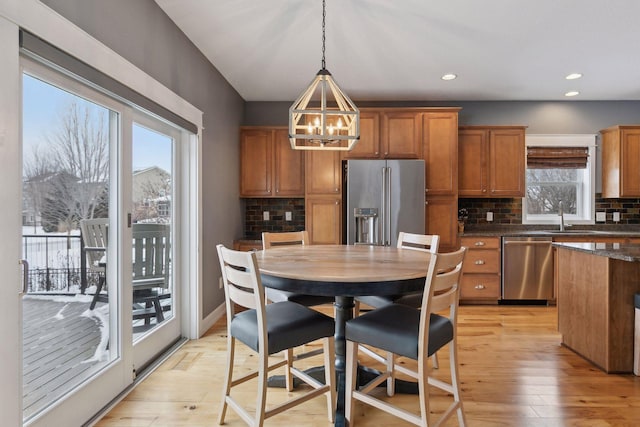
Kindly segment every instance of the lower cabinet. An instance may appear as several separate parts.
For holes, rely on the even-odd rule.
[[[324,197],[306,197],[305,210],[306,228],[309,233],[311,244],[341,244],[342,201],[340,197],[335,197],[328,196]]]
[[[500,237],[482,237],[475,236],[471,237],[461,237],[461,246],[465,246],[468,250],[464,262],[461,283],[460,298],[462,302],[497,303],[501,296],[501,241]]]

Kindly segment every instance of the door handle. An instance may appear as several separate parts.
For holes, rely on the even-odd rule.
[[[23,260],[19,260],[19,264],[21,265],[23,274],[22,277],[22,284],[20,294],[25,294],[27,293],[28,283],[28,275],[29,265],[27,260],[21,259]]]

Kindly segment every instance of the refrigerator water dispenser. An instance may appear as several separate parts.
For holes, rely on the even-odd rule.
[[[378,208],[354,208],[354,215],[356,226],[355,244],[378,245],[378,240],[377,232],[378,228]]]

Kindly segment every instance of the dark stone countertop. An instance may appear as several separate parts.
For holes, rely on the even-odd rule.
[[[603,243],[564,243],[558,242],[553,244],[553,246],[578,251],[589,253],[598,256],[603,256],[624,261],[635,262],[640,261],[640,244]]]
[[[640,237],[640,227],[627,225],[623,226],[571,226],[562,232],[557,227],[545,226],[508,225],[510,226],[485,226],[469,227],[459,235],[463,237],[484,236],[491,237],[514,236],[532,237],[539,236],[545,237],[574,236],[582,237],[587,236],[614,237]]]

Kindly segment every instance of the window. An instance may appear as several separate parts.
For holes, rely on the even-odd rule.
[[[523,200],[523,224],[559,224],[559,214],[561,202],[566,224],[594,224],[595,184],[595,135],[527,135],[526,139],[527,151],[526,194]]]

